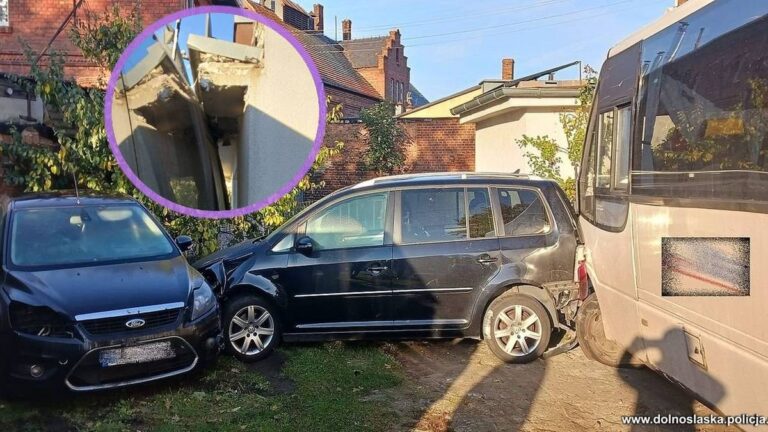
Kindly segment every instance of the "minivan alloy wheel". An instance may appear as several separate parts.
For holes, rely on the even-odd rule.
[[[542,325],[539,316],[530,308],[524,305],[517,304],[506,308],[499,313],[494,323],[494,330],[493,334],[497,343],[501,349],[508,354],[514,356],[523,356],[528,354],[537,349],[541,341],[542,335]]]
[[[249,305],[238,310],[231,319],[229,325],[229,342],[236,351],[247,356],[258,354],[270,344],[274,336],[275,328],[274,318],[266,309],[258,305]]]

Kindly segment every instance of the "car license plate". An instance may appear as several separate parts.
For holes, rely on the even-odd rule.
[[[172,358],[176,356],[176,352],[172,349],[170,341],[150,343],[134,346],[103,350],[99,354],[99,362],[102,367],[108,367],[129,364],[145,363]]]

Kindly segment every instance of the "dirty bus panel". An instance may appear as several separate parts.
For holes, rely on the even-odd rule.
[[[586,352],[602,362],[617,363],[634,357],[677,381],[726,414],[765,413],[768,382],[768,334],[765,311],[768,300],[768,270],[759,265],[768,259],[766,226],[768,215],[768,3],[729,0],[709,1],[689,2],[668,12],[663,18],[617,45],[611,51],[601,73],[578,183],[581,228],[585,244],[586,267],[598,301],[605,337],[581,339]],[[610,112],[615,120],[631,118],[629,135],[614,122],[606,144],[606,118]],[[621,183],[629,170],[628,184]]]

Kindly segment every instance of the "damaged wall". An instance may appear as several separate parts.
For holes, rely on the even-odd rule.
[[[252,75],[250,84],[245,97],[246,104],[242,127],[242,136],[238,164],[241,175],[240,184],[248,186],[238,188],[238,202],[242,204],[260,201],[272,195],[295,176],[308,158],[316,136],[320,113],[318,95],[312,75],[307,65],[296,50],[287,40],[270,28],[265,28],[261,33],[264,48],[263,67]]]
[[[294,46],[280,34],[266,26],[236,15],[233,20],[239,41],[248,40],[250,45],[190,33],[186,40],[191,75],[188,79],[179,60],[181,53],[167,46],[174,37],[164,36],[165,44],[156,43],[166,55],[152,48],[139,64],[126,73],[128,92],[116,94],[113,111],[115,135],[127,162],[148,186],[170,200],[189,207],[217,210],[225,209],[220,202],[205,200],[205,191],[225,189],[233,208],[239,208],[271,198],[298,174],[311,153],[318,127],[321,101],[310,69]],[[180,184],[179,180],[190,181],[187,163],[198,173],[192,179],[198,195],[191,196],[187,184]],[[206,160],[213,164],[206,174]],[[195,156],[202,161],[195,164]]]
[[[156,60],[138,65],[127,74],[129,80],[136,79],[129,74],[137,68],[136,74],[140,77],[136,83],[131,82],[127,89],[117,89],[114,95],[112,108],[113,130],[121,153],[129,166],[146,185],[164,198],[187,207],[210,210],[222,209],[225,204],[225,196],[214,192],[223,189],[217,160],[213,164],[210,157],[215,156],[215,147],[208,131],[207,122],[199,102],[189,87],[186,80],[161,52],[150,50],[150,55],[158,55]],[[148,66],[157,64],[147,72]]]

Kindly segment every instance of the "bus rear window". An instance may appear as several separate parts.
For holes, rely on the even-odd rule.
[[[638,139],[634,147],[632,179],[632,194],[680,198],[768,202],[768,58],[768,18],[762,17],[743,26],[755,15],[751,10],[722,12],[717,4],[702,14],[694,14],[688,21],[679,23],[644,42]]]

